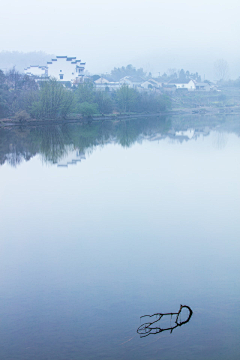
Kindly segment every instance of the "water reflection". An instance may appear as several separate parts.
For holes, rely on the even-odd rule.
[[[135,142],[139,140],[141,135],[146,136],[150,136],[156,133],[166,134],[171,126],[171,121],[165,117],[160,117],[156,118],[142,118],[133,120],[121,121],[114,121],[74,124],[69,124],[54,126],[45,126],[30,128],[0,128],[0,164],[8,163],[13,166],[16,166],[24,160],[28,160],[37,154],[40,154],[44,162],[51,163],[57,163],[67,155],[71,151],[75,150],[83,157],[86,152],[91,152],[95,146],[102,146],[108,143],[117,143],[124,147],[129,147]],[[82,160],[77,156],[77,161]]]
[[[215,140],[213,145],[219,149],[225,146],[227,141],[226,132],[231,132],[240,133],[238,117],[231,117],[231,119],[216,117],[211,119],[204,117],[189,116],[184,118],[174,117],[154,117],[130,119],[123,121],[112,121],[72,124],[67,124],[55,126],[23,127],[0,128],[0,165],[7,163],[15,167],[24,160],[27,161],[38,154],[42,157],[43,162],[66,167],[71,164],[76,164],[84,159],[85,154],[93,151],[96,146],[104,146],[110,143],[119,144],[124,147],[129,147],[136,142],[141,142],[146,139],[150,141],[158,141],[167,138],[174,143],[176,142],[181,143],[187,141],[191,141],[201,136],[205,137],[209,135],[211,130],[216,130]],[[76,155],[71,153],[76,150]],[[67,158],[70,153],[71,159]]]
[[[161,333],[161,332],[170,330],[170,333],[172,333],[174,329],[185,324],[190,321],[190,320],[192,316],[193,312],[189,306],[185,305],[180,305],[180,310],[176,313],[158,313],[151,315],[147,315],[141,316],[141,320],[143,318],[149,317],[150,318],[149,322],[148,322],[141,324],[137,330],[137,333],[140,334],[140,337],[146,337],[150,335],[151,334],[156,334]],[[160,326],[154,326],[161,320],[165,319],[166,321],[166,317],[170,317],[170,325],[168,328],[165,321],[165,325],[162,329]],[[155,321],[150,321],[153,317],[157,317]],[[173,316],[175,319],[173,325],[171,325]],[[187,312],[188,313],[182,314],[186,308]],[[182,316],[185,316],[185,320],[182,320]],[[167,320],[168,322],[169,324],[169,320]],[[161,321],[162,325],[163,321]]]

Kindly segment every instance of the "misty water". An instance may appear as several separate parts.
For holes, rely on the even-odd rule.
[[[239,282],[240,256],[240,117],[200,117],[145,118],[122,121],[25,128],[0,128],[0,215],[1,219],[0,286],[0,359],[16,360],[139,359],[198,359],[239,359],[240,347],[240,286]],[[178,312],[180,304],[190,306],[194,313],[188,323],[173,330],[142,338],[137,332],[142,314]],[[168,327],[172,320],[168,317],[164,326]]]

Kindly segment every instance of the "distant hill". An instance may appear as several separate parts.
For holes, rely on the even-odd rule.
[[[8,70],[15,66],[17,71],[23,72],[24,68],[25,68],[31,65],[46,65],[47,61],[50,61],[53,57],[54,59],[55,55],[46,53],[41,51],[30,52],[26,53],[15,51],[9,52],[11,51],[1,51],[0,54],[0,68],[4,71]]]

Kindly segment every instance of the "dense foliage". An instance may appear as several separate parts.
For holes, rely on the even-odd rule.
[[[114,68],[111,72],[111,76],[114,81],[118,81],[122,78],[126,76],[136,76],[144,78],[146,78],[146,74],[143,70],[142,68],[137,69],[130,64],[125,67],[124,66],[120,68]]]
[[[125,85],[121,86],[117,91],[97,91],[92,82],[86,82],[75,87],[71,87],[68,83],[61,83],[54,79],[37,83],[32,77],[20,73],[13,68],[6,73],[0,72],[0,117],[14,117],[20,121],[24,121],[30,118],[41,119],[50,119],[65,118],[70,114],[80,114],[83,116],[90,117],[95,114],[110,114],[114,112],[126,113],[131,112],[139,113],[144,112],[157,112],[166,110],[171,107],[171,102],[169,97],[156,92],[140,92]]]
[[[42,83],[40,90],[38,94],[38,99],[32,103],[30,110],[31,115],[37,119],[47,119],[64,118],[71,110],[72,105],[73,101],[73,93],[69,90],[63,87],[61,83],[58,82],[54,79],[50,79],[50,80]]]

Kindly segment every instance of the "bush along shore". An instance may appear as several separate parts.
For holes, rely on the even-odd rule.
[[[0,119],[7,118],[14,121],[24,122],[34,120],[57,120],[73,118],[88,118],[118,114],[128,114],[157,113],[167,111],[171,109],[171,98],[164,94],[158,93],[140,92],[126,85],[123,85],[115,91],[96,91],[92,82],[86,82],[74,87],[61,83],[54,79],[49,80],[36,83],[34,79],[26,75],[18,73],[13,69],[5,74],[0,69]]]

